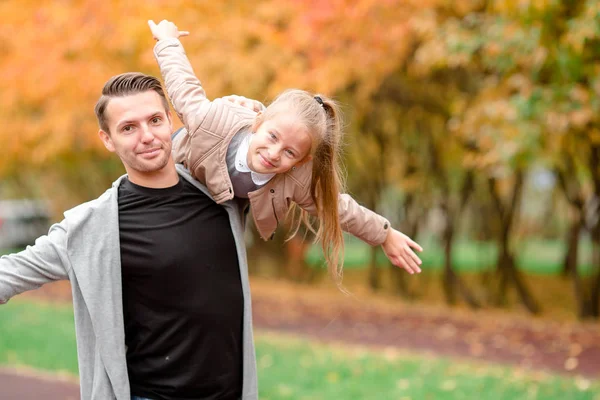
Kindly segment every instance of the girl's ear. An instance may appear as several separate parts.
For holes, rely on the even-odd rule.
[[[262,111],[259,111],[256,116],[253,124],[251,129],[252,131],[252,133],[257,133],[256,132],[262,123],[263,121]]]
[[[305,164],[313,159],[313,156],[310,154],[308,154],[300,161],[296,164],[296,166],[300,166]]]

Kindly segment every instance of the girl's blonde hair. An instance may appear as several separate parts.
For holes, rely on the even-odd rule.
[[[315,241],[320,242],[330,275],[336,284],[341,288],[344,246],[343,234],[339,220],[338,200],[339,194],[344,191],[344,183],[341,166],[342,128],[342,117],[340,108],[336,102],[322,95],[314,95],[302,90],[290,89],[280,94],[263,112],[262,119],[268,120],[282,113],[293,113],[308,130],[313,138],[311,151],[312,159],[312,176],[310,192],[316,207],[316,215],[319,227],[315,230],[309,219],[308,213],[293,203],[288,214],[292,216],[292,225],[288,240],[297,233],[302,222],[315,234]]]

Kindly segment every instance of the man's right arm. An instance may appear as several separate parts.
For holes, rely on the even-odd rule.
[[[67,235],[64,220],[59,224],[54,224],[50,229],[48,234],[38,238],[33,246],[29,246],[21,252],[0,257],[0,304],[5,303],[12,297],[20,293],[38,288],[44,284],[52,281],[68,279]]]

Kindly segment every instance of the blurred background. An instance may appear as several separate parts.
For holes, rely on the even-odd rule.
[[[5,254],[20,249],[44,232],[67,209],[101,194],[124,170],[119,160],[102,146],[93,110],[105,80],[118,73],[137,70],[160,77],[152,52],[154,42],[145,21],[168,19],[192,34],[181,41],[210,99],[234,93],[269,103],[282,89],[297,87],[332,96],[342,103],[346,117],[345,158],[348,191],[362,204],[389,218],[391,224],[423,245],[423,273],[415,278],[392,266],[380,250],[347,237],[344,283],[353,295],[341,295],[327,277],[319,250],[306,235],[288,241],[282,228],[271,242],[262,242],[251,225],[247,230],[256,328],[310,337],[308,342],[288,344],[293,339],[258,335],[262,398],[347,398],[351,399],[434,398],[599,398],[600,366],[600,3],[596,0],[355,0],[231,1],[149,0],[142,2],[79,0],[47,2],[6,0],[0,3],[0,117],[5,127],[0,132],[0,246]],[[47,289],[31,303],[26,299],[13,314],[0,308],[0,364],[76,371],[76,366],[54,368],[24,360],[7,335],[19,315],[39,312],[40,299],[68,300],[68,286]],[[372,388],[360,380],[377,370],[354,345],[367,346],[382,365],[379,378],[391,371],[394,376]],[[319,339],[343,341],[341,357],[334,348],[312,348]],[[315,370],[322,360],[324,371],[299,380],[296,363]],[[36,224],[30,239],[14,241],[17,230]],[[487,363],[458,367],[447,356]],[[360,365],[341,370],[327,362],[350,365],[347,356]],[[292,353],[293,346],[328,357]],[[291,377],[267,378],[287,369]],[[72,342],[62,354],[76,350]],[[31,350],[31,338],[22,345]]]

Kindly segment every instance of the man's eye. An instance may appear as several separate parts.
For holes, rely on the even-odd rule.
[[[133,130],[133,126],[129,125],[122,127],[122,131],[127,132],[129,132]]]
[[[158,117],[154,117],[151,122],[155,124],[162,122],[160,121],[162,120]]]

